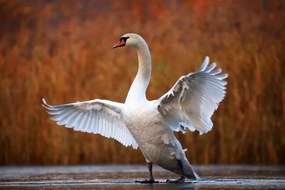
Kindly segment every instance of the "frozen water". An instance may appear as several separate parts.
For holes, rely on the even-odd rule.
[[[165,183],[166,179],[174,179],[180,177],[158,167],[153,167],[154,177],[161,183],[152,185],[146,184],[141,184],[135,183],[135,180],[148,179],[148,173],[147,166],[141,165],[99,165],[92,166],[85,165],[83,166],[34,166],[12,167],[0,167],[0,188],[11,189],[32,189],[36,187],[40,189],[62,189],[67,187],[70,189],[153,189],[276,189],[285,189],[285,166],[268,166],[234,165],[230,166],[226,165],[208,165],[194,166],[195,170],[203,179],[200,181],[195,181],[187,180],[185,184],[169,184]]]

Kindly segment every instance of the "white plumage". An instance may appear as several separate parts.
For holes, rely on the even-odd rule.
[[[213,112],[217,109],[219,102],[223,99],[225,95],[225,91],[227,82],[223,80],[229,75],[225,74],[221,74],[221,69],[214,70],[216,66],[216,63],[214,63],[209,66],[209,57],[206,57],[203,63],[198,71],[181,77],[171,89],[164,95],[158,100],[158,109],[165,119],[169,122],[169,126],[175,131],[181,130],[181,125],[188,128],[193,131],[194,129],[198,130],[201,134],[206,133],[211,130],[213,125],[211,119]]]
[[[184,182],[185,177],[192,179],[200,179],[191,167],[180,144],[173,134],[173,131],[180,131],[184,133],[186,127],[192,131],[197,130],[202,134],[211,130],[213,125],[211,118],[212,115],[225,95],[227,74],[221,74],[222,70],[219,68],[215,70],[216,63],[209,64],[209,57],[206,57],[199,69],[195,72],[181,77],[169,91],[157,100],[148,101],[146,97],[146,91],[150,80],[151,72],[151,54],[145,41],[140,35],[129,33],[122,36],[114,48],[125,46],[133,47],[137,50],[139,63],[139,67],[138,72],[132,84],[127,97],[125,103],[119,103],[106,100],[97,99],[89,101],[66,104],[55,106],[48,105],[43,98],[43,105],[52,118],[59,125],[64,125],[68,128],[72,128],[77,131],[99,134],[106,137],[115,139],[125,146],[131,146],[135,149],[139,147],[143,154],[149,167],[150,173],[150,179],[141,182],[148,183],[152,183],[156,182],[152,175],[152,163],[157,164],[166,169],[181,175],[181,178],[174,182]]]
[[[123,120],[121,111],[123,104],[113,102],[105,100],[94,100],[67,104],[55,106],[48,105],[43,98],[43,106],[47,109],[49,114],[53,115],[52,120],[56,121],[58,125],[64,125],[68,128],[74,128],[74,130],[79,131],[97,134],[101,135],[108,138],[114,138],[125,146],[131,146],[137,150],[138,146],[125,124]]]

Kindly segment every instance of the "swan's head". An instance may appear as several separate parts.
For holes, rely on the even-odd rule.
[[[143,38],[139,35],[134,33],[128,33],[121,36],[121,37],[118,43],[117,43],[112,47],[114,48],[126,46],[132,47],[136,47],[140,44],[145,42]]]

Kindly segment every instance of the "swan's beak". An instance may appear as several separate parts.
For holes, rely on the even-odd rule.
[[[113,46],[113,49],[119,47],[121,47],[125,45],[125,40],[120,40],[118,43]]]

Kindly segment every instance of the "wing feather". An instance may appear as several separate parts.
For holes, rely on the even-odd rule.
[[[58,125],[64,125],[68,128],[72,128],[76,131],[88,132],[89,133],[99,134],[108,138],[112,138],[116,140],[125,146],[132,146],[135,150],[138,146],[135,140],[124,123],[122,116],[123,104],[118,103],[105,100],[100,100],[98,99],[89,101],[66,104],[53,106],[46,103],[46,102],[43,98],[42,102],[47,111],[52,117],[51,119],[57,122]]]
[[[195,73],[191,73],[187,75],[180,78],[170,90],[159,99],[157,101],[157,108],[160,112],[173,131],[180,131],[184,132],[181,125],[191,130],[198,130],[200,134],[208,132],[212,128],[213,124],[211,120],[211,115],[212,117],[214,111],[218,108],[218,104],[222,101],[225,95],[227,82],[225,80],[228,76],[228,74],[221,74],[222,70],[221,68],[216,69],[216,63],[209,64],[210,58],[207,56],[200,67]]]
[[[93,111],[92,116],[92,122],[90,126],[87,126],[86,130],[89,131],[89,134],[92,128],[92,126],[96,126],[96,118],[98,118],[98,113],[97,115],[95,111]],[[97,134],[98,134],[98,129],[100,128],[96,127],[94,129],[94,133]]]

